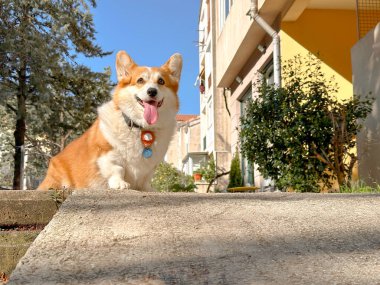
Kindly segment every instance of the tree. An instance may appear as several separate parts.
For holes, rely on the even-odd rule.
[[[230,173],[229,171],[225,171],[223,168],[219,167],[216,166],[216,163],[213,154],[211,154],[206,164],[200,168],[202,176],[207,183],[208,181],[208,186],[206,192],[208,194],[210,190],[212,185],[217,179]]]
[[[309,54],[308,58],[295,57],[285,62],[283,66],[283,87],[277,88],[260,81],[256,84],[258,96],[249,103],[246,111],[246,115],[241,118],[241,148],[243,155],[256,164],[264,177],[274,179],[278,188],[292,187],[300,191],[320,191],[320,183],[330,188],[332,180],[336,179],[340,186],[349,184],[353,167],[357,159],[354,149],[356,145],[355,137],[361,127],[360,120],[365,118],[370,111],[373,99],[367,98],[360,101],[357,96],[340,102],[335,95],[338,89],[332,78],[327,80],[321,69],[321,61]]]
[[[28,132],[26,135],[26,152],[28,156],[28,162],[25,168],[25,173],[33,177],[42,177],[48,165],[49,159],[60,151],[75,138],[82,134],[92,124],[96,117],[96,110],[99,105],[109,100],[111,88],[110,75],[109,69],[104,73],[92,72],[89,68],[80,65],[72,67],[68,65],[64,69],[65,74],[59,75],[54,83],[55,87],[51,94],[43,100],[42,104],[31,106],[28,118]]]
[[[93,20],[89,8],[97,6],[95,0],[86,1],[80,0],[65,1],[27,0],[14,1],[4,0],[0,2],[0,89],[0,102],[14,113],[16,119],[14,134],[14,170],[13,189],[20,189],[23,168],[23,161],[25,150],[25,137],[27,130],[28,111],[31,105],[37,106],[54,92],[58,94],[57,85],[59,75],[66,75],[65,71],[68,65],[74,65],[76,54],[81,53],[88,57],[103,56],[108,54],[94,43],[95,35]]]
[[[33,136],[28,135],[27,138],[35,152],[45,155],[49,157],[62,150],[71,140],[84,132],[93,122],[96,117],[96,110],[99,105],[109,100],[111,91],[110,72],[108,69],[106,73],[92,72],[89,68],[80,65],[73,67],[68,65],[64,67],[64,73],[56,75],[56,80],[54,83],[54,89],[50,95],[40,100],[44,104],[39,104],[31,107],[33,117],[29,120],[34,122],[28,129]],[[34,118],[45,118],[39,121]]]
[[[12,189],[13,167],[12,153],[13,149],[11,145],[13,133],[12,127],[14,126],[15,120],[10,112],[5,107],[0,105],[0,118],[1,116],[0,125],[0,189],[4,188],[5,189]]]
[[[241,174],[240,161],[239,154],[237,150],[236,151],[232,160],[231,159],[231,164],[229,176],[229,183],[228,188],[239,187],[243,186],[242,173]]]

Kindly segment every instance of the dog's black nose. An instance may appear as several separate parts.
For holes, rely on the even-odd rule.
[[[147,91],[147,94],[151,97],[155,97],[157,94],[157,89],[155,88],[151,88],[153,87],[149,88]]]

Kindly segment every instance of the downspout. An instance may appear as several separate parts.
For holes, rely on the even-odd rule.
[[[268,34],[272,37],[273,41],[273,57],[274,77],[274,84],[276,88],[281,87],[281,61],[280,42],[280,38],[277,32],[259,15],[258,10],[258,0],[251,0],[251,6],[250,10],[245,14],[253,20]]]

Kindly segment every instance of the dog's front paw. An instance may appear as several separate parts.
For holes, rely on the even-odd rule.
[[[127,182],[117,177],[111,177],[108,181],[109,188],[112,189],[120,190],[124,189],[128,189],[130,188],[130,184]]]

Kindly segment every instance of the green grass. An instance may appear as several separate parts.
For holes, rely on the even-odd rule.
[[[378,184],[377,184],[374,186],[369,186],[362,181],[356,181],[358,182],[353,182],[351,183],[351,187],[346,186],[342,186],[340,189],[340,193],[380,193],[380,185]]]

